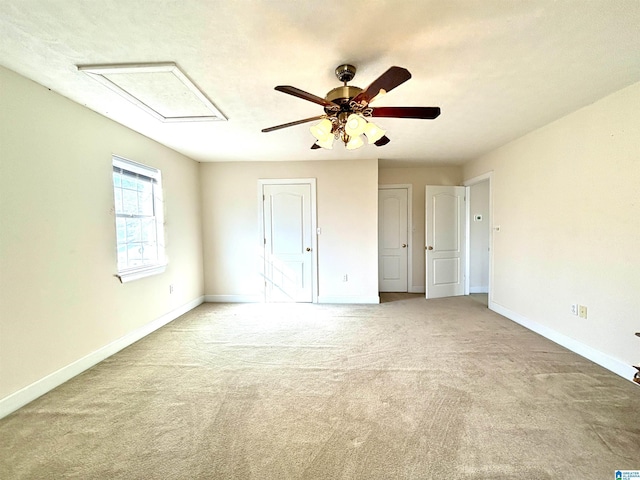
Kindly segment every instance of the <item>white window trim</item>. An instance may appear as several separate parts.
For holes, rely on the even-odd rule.
[[[165,272],[167,264],[165,252],[164,239],[164,201],[162,198],[162,204],[156,213],[156,230],[158,239],[159,251],[160,257],[158,263],[127,269],[119,270],[115,276],[119,279],[121,283],[125,283]],[[162,182],[160,170],[124,158],[116,155],[112,155],[112,165],[123,169],[153,178],[156,180],[157,187],[162,191]]]

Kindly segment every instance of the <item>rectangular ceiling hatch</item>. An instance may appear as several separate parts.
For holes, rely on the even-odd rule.
[[[225,117],[196,85],[173,63],[156,63],[150,64],[98,65],[78,66],[78,70],[82,71],[144,110],[162,122],[217,121],[227,121]]]

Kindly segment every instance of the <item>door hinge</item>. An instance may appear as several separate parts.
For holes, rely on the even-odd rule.
[[[266,241],[266,237],[264,240],[264,244],[265,246],[267,242]]]
[[[265,195],[263,193],[263,201],[267,200],[266,199]]]

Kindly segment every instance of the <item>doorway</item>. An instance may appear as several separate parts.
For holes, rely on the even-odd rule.
[[[467,194],[467,236],[466,240],[467,248],[467,267],[465,287],[465,294],[480,297],[488,306],[490,302],[491,266],[492,250],[492,222],[491,191],[491,172],[471,179],[465,182]]]
[[[263,255],[263,269],[265,302],[317,302],[317,283],[316,274],[317,270],[316,239],[316,198],[315,179],[272,179],[259,181],[259,194],[261,218],[261,240]]]
[[[425,189],[425,269],[426,276],[425,289],[425,295],[426,299],[465,295],[465,230],[465,187],[457,186],[437,186],[427,185]]]
[[[378,260],[379,292],[408,292],[412,273],[411,262],[411,245],[410,238],[412,185],[407,184],[400,185],[380,185],[378,197]]]

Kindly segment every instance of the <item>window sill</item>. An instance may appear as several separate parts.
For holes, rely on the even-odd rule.
[[[119,273],[115,275],[119,279],[121,283],[126,283],[143,278],[154,275],[162,273],[166,270],[166,264],[161,265],[157,265],[145,267],[133,270],[125,271]]]

